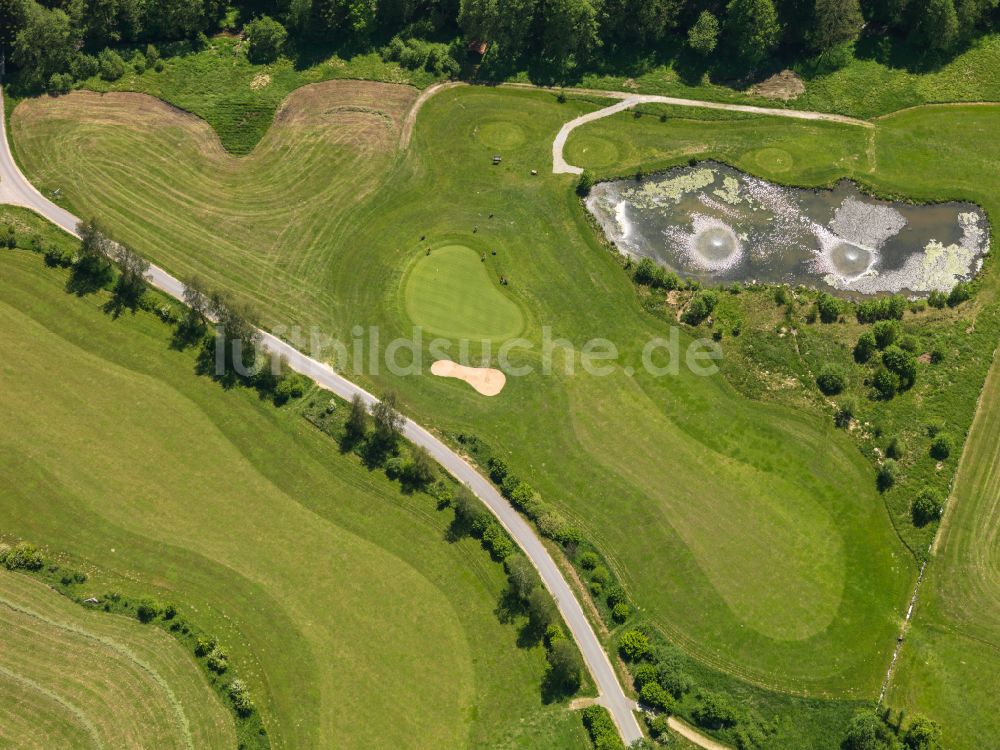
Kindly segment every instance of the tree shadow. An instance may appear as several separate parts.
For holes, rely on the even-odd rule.
[[[179,351],[184,351],[198,344],[206,339],[207,329],[204,323],[191,321],[185,317],[175,328],[171,338],[170,348]]]
[[[65,286],[66,291],[80,297],[94,293],[106,287],[111,282],[111,273],[110,268],[102,269],[95,269],[89,268],[82,264],[76,264],[71,270]]]

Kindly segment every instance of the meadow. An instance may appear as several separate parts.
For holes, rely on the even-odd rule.
[[[992,746],[1000,734],[1000,720],[995,709],[996,676],[1000,673],[1000,564],[998,558],[997,530],[1000,520],[1000,370],[995,366],[987,380],[936,544],[888,694],[889,704],[933,718],[942,725],[944,746],[961,750]]]
[[[257,301],[268,324],[313,326],[346,342],[354,325],[379,325],[383,339],[408,332],[413,322],[405,305],[407,272],[433,246],[458,244],[471,248],[494,279],[509,282],[493,288],[520,309],[526,337],[537,347],[516,356],[517,363],[538,365],[543,325],[578,347],[596,335],[616,342],[620,365],[603,379],[563,371],[511,379],[502,395],[488,402],[452,380],[351,373],[374,390],[396,388],[409,414],[447,434],[474,433],[496,449],[512,467],[601,549],[647,620],[705,665],[734,681],[816,699],[862,699],[876,695],[915,570],[875,491],[866,459],[826,417],[745,399],[721,377],[698,377],[683,368],[676,377],[654,378],[639,367],[643,345],[666,332],[661,321],[645,313],[622,266],[593,233],[569,178],[549,175],[551,141],[563,122],[600,104],[541,92],[463,87],[439,93],[423,107],[408,151],[378,150],[365,135],[399,119],[390,106],[359,114],[345,142],[346,84],[323,84],[295,92],[256,151],[241,160],[225,155],[207,125],[154,101],[126,95],[99,98],[87,93],[22,103],[11,116],[12,139],[27,173],[43,190],[58,188],[78,215],[100,214],[119,236],[177,275],[197,271],[219,285]],[[805,703],[787,746],[816,746]]]
[[[66,271],[46,268],[37,254],[7,249],[0,252],[0,337],[9,356],[0,370],[4,435],[0,440],[0,475],[18,478],[0,488],[0,525],[6,537],[31,539],[88,574],[88,588],[174,602],[179,615],[225,644],[235,671],[247,682],[274,747],[369,746],[576,747],[584,734],[578,718],[562,702],[545,703],[541,688],[545,667],[543,647],[520,643],[519,621],[501,623],[495,611],[507,584],[503,571],[471,538],[448,541],[450,517],[425,493],[404,494],[380,472],[370,470],[301,416],[320,393],[280,409],[247,388],[224,389],[209,378],[196,376],[196,353],[171,348],[171,329],[149,313],[113,318],[103,312],[105,292],[79,298],[65,293]],[[50,241],[73,246],[31,214],[4,208],[0,221],[12,221],[25,235],[44,231]]]
[[[0,746],[24,748],[128,746],[175,748],[236,746],[232,717],[217,699],[195,662],[169,635],[126,618],[86,610],[25,575],[0,568],[0,625],[4,647],[0,653]]]

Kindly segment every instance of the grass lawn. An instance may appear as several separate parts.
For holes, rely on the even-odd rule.
[[[516,337],[524,326],[523,316],[517,305],[509,299],[493,281],[485,263],[487,253],[480,254],[468,247],[460,245],[445,245],[418,259],[406,279],[404,296],[406,313],[415,324],[427,329],[428,333],[456,339],[467,338],[471,340],[501,340]]]
[[[955,750],[972,750],[992,745],[1000,734],[1000,719],[996,711],[996,678],[1000,671],[1000,565],[997,532],[1000,522],[1000,371],[995,366],[983,392],[981,405],[969,437],[928,572],[889,691],[889,702],[912,713],[921,713],[939,722],[944,729],[944,745]]]
[[[236,743],[232,717],[220,703],[192,657],[166,633],[119,616],[89,612],[32,578],[0,568],[0,629],[3,647],[0,651],[0,744],[10,747],[154,746],[163,748],[234,747]]]
[[[0,487],[0,529],[65,554],[90,575],[94,590],[153,595],[176,604],[181,615],[228,646],[237,673],[247,680],[275,747],[458,747],[577,747],[583,734],[579,719],[562,704],[543,704],[540,687],[545,665],[542,647],[519,648],[517,623],[501,624],[494,611],[507,579],[473,539],[445,542],[449,518],[426,494],[405,495],[380,472],[370,472],[300,416],[310,398],[278,410],[246,389],[224,390],[209,379],[194,375],[195,353],[169,349],[171,331],[150,314],[112,318],[101,312],[105,294],[78,299],[64,293],[65,272],[44,268],[41,259],[26,250],[0,252],[0,338],[7,355],[0,369],[0,409],[6,429],[0,437],[0,475],[16,479]],[[42,223],[26,212],[2,211],[30,232]]]
[[[346,342],[354,325],[379,325],[384,340],[410,331],[405,302],[405,271],[435,242],[498,249],[487,263],[511,281],[504,289],[525,313],[525,335],[536,347],[514,357],[516,363],[539,365],[543,324],[578,347],[593,337],[609,338],[620,348],[619,368],[603,379],[563,371],[510,379],[501,397],[486,401],[458,383],[427,377],[362,376],[371,388],[394,387],[412,415],[444,432],[474,432],[508,458],[510,465],[602,549],[646,618],[704,664],[754,683],[813,697],[868,699],[876,696],[915,569],[871,485],[869,465],[847,438],[821,416],[746,400],[721,377],[697,377],[683,367],[676,378],[624,373],[624,366],[638,367],[645,342],[666,332],[662,322],[644,312],[622,267],[593,234],[568,177],[549,174],[551,140],[563,122],[598,105],[531,91],[461,88],[441,93],[426,104],[406,155],[368,151],[362,140],[330,143],[341,131],[328,120],[342,114],[343,91],[330,88],[300,90],[257,150],[243,161],[223,155],[204,123],[179,119],[163,105],[82,95],[25,102],[12,116],[12,133],[23,165],[44,190],[59,186],[77,213],[103,215],[118,235],[176,274],[194,271],[258,301],[269,323],[315,325]],[[817,746],[805,710],[786,746]],[[491,166],[497,131],[508,139],[501,166]],[[369,114],[365,122],[385,123],[386,117]]]

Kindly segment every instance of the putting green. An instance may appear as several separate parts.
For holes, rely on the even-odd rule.
[[[419,260],[406,280],[404,294],[406,311],[412,322],[430,333],[451,338],[464,338],[476,340],[495,340],[517,336],[523,328],[524,320],[519,307],[509,299],[493,284],[479,255],[467,246],[451,245],[435,249]]]
[[[520,125],[506,120],[493,120],[487,122],[479,123],[476,128],[476,136],[480,142],[489,147],[497,149],[511,148],[521,145],[526,140],[526,133]]]
[[[590,168],[608,167],[617,163],[621,160],[621,153],[616,144],[611,140],[597,136],[589,135],[582,135],[574,139],[572,151],[567,154],[572,164],[584,163]]]
[[[794,160],[792,156],[788,151],[778,148],[762,148],[747,155],[751,162],[752,162],[762,169],[777,172],[785,172],[792,168],[794,164]]]

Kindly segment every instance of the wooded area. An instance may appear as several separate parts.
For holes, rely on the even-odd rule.
[[[204,36],[225,29],[245,29],[252,59],[263,63],[280,54],[322,45],[350,52],[381,48],[388,58],[402,62],[416,39],[442,43],[435,71],[455,77],[467,62],[467,42],[489,42],[481,73],[500,77],[518,70],[531,70],[552,80],[567,80],[573,72],[585,69],[619,70],[638,59],[687,57],[734,80],[753,74],[775,60],[819,60],[830,68],[850,59],[859,34],[880,45],[907,44],[910,57],[936,59],[998,25],[997,0],[535,0],[258,0],[229,6],[221,0],[0,0],[0,48],[27,88],[58,90],[94,75],[121,76],[126,65],[115,49],[190,40],[204,43]],[[142,65],[155,66],[160,51],[146,52]]]

